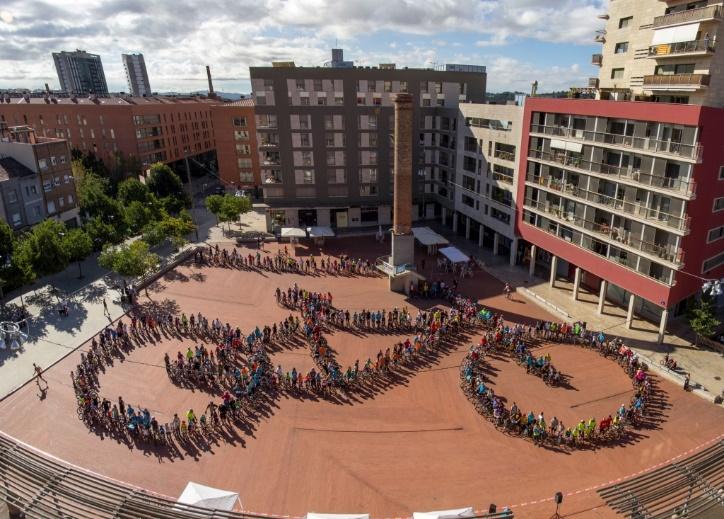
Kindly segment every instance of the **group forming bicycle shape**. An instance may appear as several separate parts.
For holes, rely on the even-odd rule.
[[[501,429],[536,441],[571,447],[579,447],[617,439],[646,412],[646,405],[652,390],[644,368],[630,350],[615,340],[606,340],[604,335],[589,332],[580,324],[539,323],[536,328],[505,325],[502,315],[490,313],[442,282],[439,294],[450,308],[435,307],[414,316],[406,309],[350,311],[334,307],[332,294],[308,291],[295,285],[285,290],[278,288],[274,296],[278,304],[296,313],[271,326],[257,327],[247,334],[218,319],[209,320],[200,313],[179,316],[168,310],[134,308],[129,315],[130,323],[120,320],[94,337],[87,353],[82,353],[80,363],[71,376],[78,401],[78,416],[91,427],[98,427],[136,442],[181,445],[194,439],[215,437],[224,428],[250,422],[272,394],[289,391],[302,398],[306,394],[331,398],[338,394],[351,393],[390,378],[398,371],[415,369],[426,356],[439,354],[442,340],[455,341],[482,328],[484,337],[467,354],[461,368],[461,387],[477,410]],[[514,402],[509,411],[487,383],[484,371],[485,356],[494,352],[511,355],[532,374],[552,385],[560,384],[563,376],[553,365],[549,356],[536,357],[531,350],[537,342],[555,340],[594,346],[603,354],[612,355],[624,366],[634,382],[635,391],[630,407],[623,406],[597,423],[593,417],[567,429],[555,416],[548,425],[544,413],[524,415]],[[177,385],[202,389],[213,397],[201,414],[192,410],[174,414],[170,421],[159,422],[145,407],[128,405],[120,395],[115,402],[99,395],[98,375],[118,357],[147,342],[160,340],[162,334],[172,334],[195,343],[173,359],[166,353],[164,363],[168,375]],[[383,331],[414,334],[364,362],[359,359],[344,369],[324,335],[335,329],[349,329],[364,333]],[[316,366],[306,373],[293,367],[287,370],[271,362],[270,349],[304,341]]]

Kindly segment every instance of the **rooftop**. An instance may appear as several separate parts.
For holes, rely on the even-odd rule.
[[[206,97],[196,96],[159,96],[137,97],[130,96],[90,97],[78,97],[74,98],[66,96],[58,96],[54,95],[48,96],[12,95],[6,94],[0,100],[0,104],[37,104],[82,105],[127,106],[135,105],[174,104],[215,103],[218,101]]]
[[[35,173],[31,170],[13,158],[9,157],[0,157],[0,182],[15,178],[19,178],[34,175]]]

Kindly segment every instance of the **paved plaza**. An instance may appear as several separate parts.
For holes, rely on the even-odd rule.
[[[513,506],[517,517],[540,517],[552,513],[550,498],[558,489],[567,493],[566,511],[589,517],[612,516],[592,488],[648,468],[712,440],[724,427],[722,409],[656,376],[657,395],[650,425],[629,435],[624,443],[599,448],[569,451],[539,447],[523,439],[505,435],[477,413],[460,388],[460,364],[471,343],[479,340],[475,334],[457,339],[416,366],[383,383],[338,399],[281,393],[267,400],[258,415],[203,442],[199,441],[168,449],[136,444],[88,427],[78,419],[69,372],[78,364],[80,351],[70,354],[46,373],[50,388],[44,393],[33,382],[0,403],[0,421],[3,431],[57,457],[105,475],[175,497],[189,480],[239,491],[245,510],[274,514],[301,515],[311,510],[330,512],[366,511],[377,517],[403,516],[417,510],[470,506],[485,510],[490,502]],[[352,310],[410,307],[413,311],[443,302],[412,299],[387,291],[387,279],[380,277],[282,274],[186,264],[170,271],[150,288],[142,303],[173,307],[184,313],[199,312],[247,330],[288,317],[290,311],[276,304],[273,292],[296,283],[307,289],[333,293],[335,306]],[[551,344],[540,346],[569,378],[566,386],[551,388],[503,356],[491,361],[491,386],[523,409],[559,417],[567,422],[608,414],[630,399],[633,387],[617,363],[577,347]],[[132,350],[100,376],[101,394],[115,400],[121,394],[127,403],[148,408],[162,423],[192,407],[200,412],[214,396],[198,389],[174,385],[165,372],[162,355],[186,349],[193,341],[176,336],[167,336]],[[519,293],[509,301],[502,296],[502,282],[484,271],[460,283],[460,290],[514,322],[531,324],[540,319],[561,319]],[[327,336],[342,366],[366,358],[404,338],[405,334],[337,332]],[[389,244],[379,245],[372,237],[334,239],[321,249],[302,245],[293,250],[298,257],[347,254],[372,259],[382,255]],[[314,366],[306,345],[293,341],[272,350],[273,362],[304,371]],[[444,276],[432,272],[433,260],[428,258],[425,269],[429,278]],[[266,244],[264,255],[275,252],[277,244]],[[256,248],[241,250],[256,254]]]

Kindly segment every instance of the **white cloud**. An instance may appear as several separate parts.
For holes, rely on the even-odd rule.
[[[440,0],[431,3],[413,0],[188,0],[53,0],[4,0],[0,16],[0,87],[19,86],[40,87],[44,81],[58,86],[51,56],[53,51],[81,48],[101,55],[109,85],[113,90],[126,89],[120,56],[124,52],[144,52],[153,90],[185,90],[206,88],[204,65],[210,64],[219,89],[248,89],[248,66],[267,64],[273,60],[292,60],[305,65],[318,65],[327,59],[335,38],[340,38],[349,56],[365,64],[394,61],[401,65],[418,66],[435,63],[445,51],[444,60],[450,60],[450,52],[456,52],[463,62],[465,48],[457,39],[459,34],[479,37],[475,46],[501,48],[504,44],[522,38],[575,43],[590,42],[592,33],[600,24],[595,15],[603,12],[605,0]],[[361,45],[381,31],[432,36],[426,45],[390,42],[385,51],[374,53]]]
[[[508,90],[530,92],[532,83],[537,80],[539,84],[538,92],[548,92],[566,90],[573,86],[584,86],[588,83],[586,74],[575,64],[567,67],[563,66],[542,67],[536,64],[507,57],[495,57],[487,61],[487,69],[488,75],[487,88],[488,92],[498,92]]]

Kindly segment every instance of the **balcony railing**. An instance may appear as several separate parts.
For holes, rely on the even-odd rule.
[[[670,74],[668,75],[648,75],[644,76],[643,86],[652,89],[661,89],[665,88],[670,89],[685,88],[687,89],[704,87],[710,84],[710,74]]]
[[[721,6],[707,6],[705,7],[681,11],[660,16],[654,18],[653,28],[656,29],[674,25],[693,23],[711,19],[716,20],[721,20],[722,15]]]
[[[602,194],[582,189],[571,184],[564,184],[559,180],[552,177],[535,176],[529,173],[525,179],[529,182],[570,195],[572,199],[576,198],[605,207],[609,210],[622,212],[687,234],[690,228],[690,217],[683,218],[675,216],[657,209],[643,206],[639,203],[632,203]]]
[[[673,264],[680,265],[684,262],[684,251],[670,244],[659,244],[642,240],[633,236],[630,230],[617,227],[613,227],[606,223],[587,220],[571,212],[565,211],[551,203],[525,199],[524,206],[548,214],[562,221],[568,225],[574,225],[578,227],[614,242],[627,246],[637,251],[643,252]]]
[[[266,141],[262,141],[258,144],[260,148],[269,148],[278,147],[279,143],[278,142]]]
[[[593,54],[592,57],[591,63],[595,66],[602,66],[603,62],[603,55],[601,54]]]
[[[513,162],[515,161],[515,153],[501,150],[495,150],[494,153],[494,157]]]
[[[702,154],[702,147],[698,144],[684,144],[668,140],[660,140],[602,132],[598,132],[554,126],[532,125],[531,132],[568,138],[588,142],[613,145],[656,153],[662,153],[694,159],[700,162]]]
[[[550,153],[539,150],[531,149],[528,156],[531,158],[556,163],[569,168],[575,168],[584,174],[595,173],[607,176],[612,176],[652,187],[674,191],[692,197],[695,191],[695,183],[688,179],[664,177],[645,173],[630,166],[626,167],[620,167],[603,163],[591,162],[576,156],[559,153]]]
[[[674,56],[682,54],[695,53],[714,52],[716,47],[716,41],[709,39],[703,39],[690,41],[664,44],[650,46],[648,53],[650,57],[661,57]]]
[[[598,88],[599,86],[599,78],[595,77],[591,77],[588,81],[588,87],[591,88]]]
[[[496,172],[493,172],[493,179],[501,182],[511,184],[511,186],[514,182],[514,178],[511,176]]]

